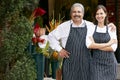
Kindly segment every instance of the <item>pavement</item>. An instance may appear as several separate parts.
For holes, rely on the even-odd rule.
[[[120,62],[118,65],[117,76],[117,80],[120,80]]]
[[[120,80],[120,62],[118,65],[117,76],[117,80]],[[44,80],[55,80],[57,79],[53,79],[51,78],[45,77]]]
[[[55,79],[49,78],[45,77],[44,80],[57,80]]]

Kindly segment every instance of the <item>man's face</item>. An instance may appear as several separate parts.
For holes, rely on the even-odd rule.
[[[83,14],[82,9],[81,7],[74,7],[71,12],[71,17],[74,22],[81,22],[83,18]]]

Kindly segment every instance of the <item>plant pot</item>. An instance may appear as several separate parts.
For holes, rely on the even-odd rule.
[[[58,68],[58,61],[52,61],[51,64],[52,74],[52,78],[55,79],[56,79],[56,72]]]
[[[41,53],[38,53],[34,54],[34,56],[36,64],[37,76],[37,80],[43,80],[44,76],[44,66],[45,58],[43,54],[42,53],[40,54]]]

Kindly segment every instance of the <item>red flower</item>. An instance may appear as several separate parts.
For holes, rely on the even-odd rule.
[[[36,23],[34,27],[34,30],[33,30],[36,37],[40,37],[40,27],[38,23]]]
[[[38,23],[36,23],[34,27],[34,33],[37,33],[40,29],[40,27]]]
[[[46,12],[46,11],[39,7],[37,8],[33,11],[34,17],[36,17],[44,15]]]
[[[32,40],[32,41],[35,45],[37,42],[37,38],[33,37]]]
[[[45,41],[45,39],[37,38],[37,42],[39,42],[44,43]]]
[[[44,43],[45,41],[45,39],[37,38],[38,37],[34,37],[33,36],[32,41],[34,44],[39,43],[37,42]]]

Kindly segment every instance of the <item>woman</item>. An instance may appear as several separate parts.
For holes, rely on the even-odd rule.
[[[98,5],[98,6],[95,13],[95,26],[94,30],[92,27],[91,31],[89,28],[88,30],[86,38],[86,44],[89,49],[91,49],[92,53],[91,66],[90,65],[91,71],[91,80],[116,80],[116,74],[117,76],[116,71],[117,63],[114,53],[115,49],[116,51],[117,46],[117,42],[116,29],[115,31],[111,31],[111,28],[107,25],[108,23],[107,12],[106,8],[102,5]]]

